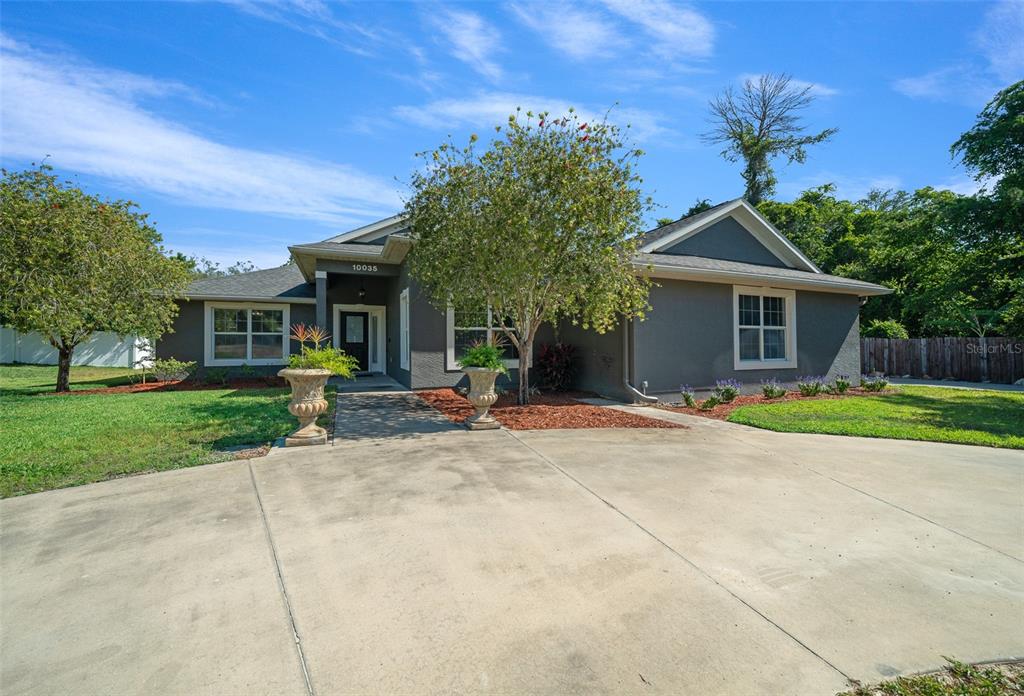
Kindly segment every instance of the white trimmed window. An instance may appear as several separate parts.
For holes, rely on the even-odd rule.
[[[400,295],[400,367],[407,370],[410,369],[410,335],[409,328],[410,322],[409,307],[409,289],[405,288]]]
[[[205,302],[204,306],[205,316],[204,328],[205,366],[276,365],[286,363],[290,353],[289,340],[289,305]]]
[[[753,369],[797,368],[796,345],[795,291],[778,289],[741,286],[733,286],[734,368],[738,370]]]
[[[491,341],[504,334],[490,308],[470,309],[459,309],[450,306],[447,311],[446,370],[459,370],[458,361],[469,347],[478,342]],[[518,367],[519,356],[516,348],[509,343],[506,338],[504,349],[504,365],[509,368]]]

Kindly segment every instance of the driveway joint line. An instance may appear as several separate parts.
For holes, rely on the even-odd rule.
[[[252,465],[251,460],[247,464],[259,512],[274,565],[276,577],[280,594],[287,613],[294,644],[308,695],[315,696],[315,691],[313,687],[306,659],[302,647],[300,636],[285,583],[282,569],[277,550],[261,498]]]
[[[1024,560],[1003,551],[913,511],[847,483],[799,462],[785,455],[779,455],[773,450],[756,445],[734,435],[729,435],[735,440],[763,453],[773,456],[781,456],[791,464],[808,471],[818,476],[898,510],[992,551],[1020,563],[1024,563]]]
[[[561,467],[552,460],[504,427],[503,431],[550,466],[593,496],[678,558],[723,590],[736,600],[795,642],[805,650],[852,683],[853,678],[786,629],[726,586],[716,578],[619,508]]]

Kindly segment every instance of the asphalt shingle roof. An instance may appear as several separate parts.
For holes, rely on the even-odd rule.
[[[276,268],[261,270],[235,275],[201,279],[192,283],[186,292],[186,296],[211,297],[241,297],[290,299],[315,298],[315,286],[311,283],[307,283],[297,265],[288,264]]]
[[[866,290],[890,292],[887,288],[872,283],[843,277],[794,269],[754,264],[697,256],[651,253],[638,253],[635,259],[636,264],[663,266],[696,271],[715,271],[790,279],[825,285],[840,285],[848,287],[861,287]]]

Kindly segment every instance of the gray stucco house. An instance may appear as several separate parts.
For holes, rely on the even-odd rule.
[[[789,383],[798,375],[859,374],[859,309],[865,298],[890,292],[886,287],[823,273],[745,200],[737,199],[644,233],[635,263],[638,272],[652,276],[651,309],[644,321],[624,321],[613,331],[601,335],[566,323],[557,329],[559,340],[576,345],[581,361],[578,387],[627,401],[642,398],[636,389],[646,384],[646,393],[675,392],[682,383],[705,389],[717,379],[734,378],[753,385],[770,376]],[[193,282],[171,333],[156,342],[157,356],[196,361],[202,367],[237,367],[244,365],[276,370],[298,346],[288,338],[290,324],[316,324],[329,330],[335,345],[358,357],[363,371],[385,373],[411,389],[457,385],[463,377],[455,363],[464,347],[494,330],[486,313],[443,312],[429,304],[407,272],[405,258],[413,242],[403,216],[395,216],[319,242],[289,246],[293,263],[278,268]],[[554,341],[556,328],[543,326],[536,344]]]

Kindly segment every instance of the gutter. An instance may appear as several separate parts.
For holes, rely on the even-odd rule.
[[[710,282],[724,282],[737,281],[745,284],[755,281],[777,287],[797,289],[807,289],[864,296],[874,296],[890,294],[893,290],[879,286],[874,287],[857,284],[847,284],[818,280],[812,277],[804,279],[755,273],[743,271],[712,269],[696,269],[633,261],[638,270],[648,270],[648,276]]]
[[[629,337],[630,329],[632,324],[630,320],[624,318],[623,325],[623,370],[622,383],[627,392],[632,396],[635,404],[645,405],[659,402],[657,397],[649,396],[634,387],[629,380],[629,367],[631,363],[629,348]]]

